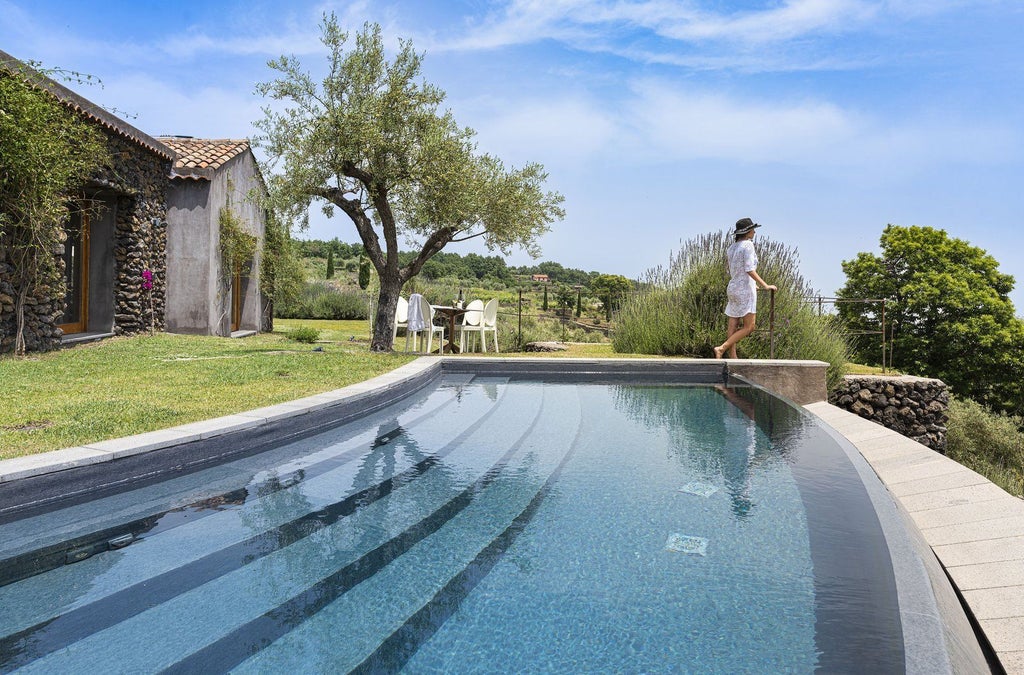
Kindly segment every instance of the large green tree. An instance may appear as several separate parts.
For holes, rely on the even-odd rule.
[[[562,213],[562,195],[543,190],[547,176],[540,164],[530,163],[520,169],[507,169],[499,159],[477,151],[472,130],[458,125],[450,113],[439,108],[446,94],[421,79],[421,57],[406,40],[391,61],[386,58],[379,26],[368,24],[354,36],[353,46],[334,15],[324,16],[320,37],[328,52],[327,75],[318,83],[294,58],[284,56],[269,63],[279,76],[258,86],[256,91],[281,103],[264,107],[265,118],[256,123],[263,133],[257,141],[269,157],[271,205],[302,223],[313,200],[322,203],[326,216],[339,209],[355,224],[366,254],[378,272],[380,287],[371,346],[374,351],[391,350],[394,314],[401,287],[419,272],[425,262],[450,243],[477,238],[506,255],[517,245],[536,255],[536,241]],[[416,243],[417,255],[403,266],[399,258],[399,239]]]
[[[0,251],[0,263],[6,257],[14,268],[13,283],[15,290],[15,354],[25,354],[26,303],[31,299],[41,305],[63,297],[61,262],[54,252],[59,250],[66,236],[63,228],[72,208],[89,208],[88,203],[76,194],[86,182],[109,158],[102,134],[60,103],[43,88],[45,76],[13,59],[0,64]]]
[[[887,225],[880,238],[881,254],[859,253],[856,258],[842,263],[848,280],[838,295],[844,299],[885,299],[886,322],[891,330],[891,362],[894,367],[905,372],[942,379],[958,393],[1000,410],[1021,412],[1024,374],[1024,323],[1017,318],[1009,295],[1015,284],[1012,276],[999,272],[997,260],[982,249],[930,227]],[[839,303],[839,313],[852,330],[880,330],[880,304]],[[880,363],[880,340],[862,341],[857,355],[867,362]]]
[[[590,290],[599,297],[605,309],[606,319],[610,321],[612,311],[619,307],[629,292],[633,290],[633,283],[628,279],[620,275],[604,274],[599,274],[590,281]]]

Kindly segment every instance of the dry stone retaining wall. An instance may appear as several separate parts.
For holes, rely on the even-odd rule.
[[[949,397],[946,384],[940,380],[907,376],[892,377],[878,376],[846,376],[843,383],[829,394],[829,403],[871,420],[939,452],[945,453]]]

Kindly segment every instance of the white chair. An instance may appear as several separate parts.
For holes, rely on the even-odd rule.
[[[460,337],[460,352],[466,352],[466,332],[475,332],[479,335],[479,327],[481,323],[484,304],[482,300],[477,299],[470,302],[466,307],[467,311],[462,318],[462,323],[458,326]]]
[[[481,339],[486,353],[486,332],[492,332],[494,340],[495,354],[500,352],[498,342],[497,323],[497,318],[498,302],[496,298],[493,298],[486,303],[483,311],[481,327]]]
[[[412,338],[414,346],[420,339],[425,331],[427,342],[425,353],[429,354],[432,350],[433,335],[439,332],[443,348],[445,330],[444,326],[437,326],[433,324],[434,310],[423,296],[419,294],[414,294],[409,298],[410,306],[407,333],[407,344],[406,351],[408,351],[409,339]],[[414,302],[418,303],[418,311],[411,306]],[[415,322],[416,314],[420,320]]]
[[[483,307],[479,324],[475,326],[463,326],[463,331],[471,333],[476,332],[479,334],[483,351],[487,352],[486,332],[492,332],[494,336],[494,349],[496,353],[499,352],[496,323],[498,303],[497,299],[491,299]]]
[[[407,300],[399,295],[396,310],[393,331],[393,344],[397,336],[398,329],[401,328],[406,329],[406,334],[408,334],[408,309],[409,305]]]

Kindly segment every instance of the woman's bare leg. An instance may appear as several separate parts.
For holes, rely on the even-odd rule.
[[[743,324],[743,318],[734,317],[730,317],[727,334],[727,339],[740,330]],[[738,358],[735,343],[729,348],[729,358],[735,359]]]
[[[721,345],[714,348],[715,358],[721,358],[728,352],[730,358],[737,358],[736,345],[739,341],[754,331],[756,324],[756,314],[750,313],[739,319],[730,317],[729,324],[729,334],[726,341]],[[742,320],[742,326],[739,325]]]

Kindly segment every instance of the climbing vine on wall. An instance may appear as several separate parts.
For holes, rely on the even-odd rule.
[[[219,213],[220,248],[222,259],[222,274],[226,277],[232,275],[236,269],[246,271],[250,268],[258,247],[258,238],[242,229],[243,221],[230,207],[223,207]]]
[[[66,238],[63,227],[69,216],[74,195],[92,174],[110,161],[102,135],[68,110],[41,88],[42,75],[9,61],[0,72],[0,249],[14,270],[11,281],[15,295],[15,353],[25,353],[25,306],[27,302],[43,303],[63,296],[62,267],[56,255]]]

